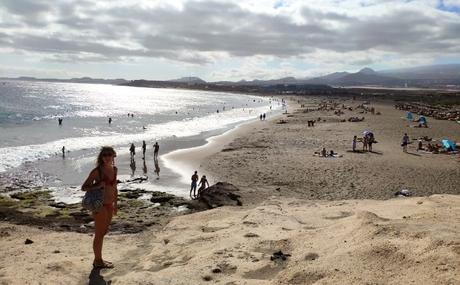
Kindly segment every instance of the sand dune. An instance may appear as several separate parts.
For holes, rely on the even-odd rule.
[[[91,272],[90,236],[82,234],[48,232],[21,226],[1,224],[1,241],[0,279],[3,284],[102,284],[110,281],[114,284],[356,284],[460,284],[460,220],[457,214],[460,210],[460,197],[450,195],[435,195],[427,198],[398,198],[386,201],[364,200],[330,201],[313,201],[273,197],[256,207],[226,207],[176,218],[160,232],[146,232],[135,235],[110,236],[105,246],[108,258],[116,263],[116,269]],[[270,260],[274,252],[281,251],[289,256],[284,260]],[[35,242],[28,245],[23,244],[26,236]]]

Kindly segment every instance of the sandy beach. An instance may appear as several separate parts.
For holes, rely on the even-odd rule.
[[[210,184],[224,180],[238,187],[243,207],[223,207],[173,218],[160,230],[157,226],[135,234],[109,234],[104,245],[104,257],[116,264],[113,270],[92,270],[92,234],[51,231],[43,228],[0,222],[0,284],[378,284],[460,284],[460,220],[457,214],[460,209],[460,167],[458,154],[434,154],[416,150],[416,139],[425,135],[438,141],[445,137],[460,142],[460,123],[428,119],[429,128],[415,128],[404,118],[405,112],[395,109],[391,103],[371,103],[379,115],[374,115],[355,108],[363,101],[341,100],[337,102],[354,108],[339,116],[332,111],[307,111],[318,107],[322,98],[296,98],[289,103],[288,113],[266,120],[246,124],[213,139],[206,146],[173,152],[164,159],[187,179],[187,173],[194,169],[210,177]],[[350,152],[353,135],[361,136],[364,130],[372,130],[378,143],[374,145],[374,152]],[[324,147],[340,154],[335,158],[326,158],[314,155]],[[403,153],[400,146],[402,136],[406,131],[410,137],[409,153]],[[413,197],[395,197],[394,193],[403,189],[409,190]],[[352,116],[365,117],[363,122],[340,122]],[[314,127],[307,127],[307,120],[317,120]],[[34,242],[25,244],[27,238]]]
[[[249,201],[259,201],[270,195],[290,197],[333,200],[342,199],[390,199],[396,191],[407,189],[417,196],[425,196],[439,193],[460,194],[460,168],[458,155],[436,154],[416,150],[418,138],[426,136],[440,143],[441,138],[449,138],[454,141],[460,142],[460,124],[452,121],[429,120],[429,128],[414,128],[418,124],[404,119],[406,113],[395,109],[391,103],[377,103],[371,104],[380,115],[363,114],[361,110],[346,111],[342,116],[334,115],[334,111],[319,111],[305,112],[312,109],[320,103],[321,99],[300,99],[301,109],[297,103],[292,103],[288,114],[283,116],[287,124],[278,124],[279,119],[254,124],[246,130],[246,135],[240,136],[224,147],[220,153],[213,155],[202,163],[217,181],[228,181],[241,188],[252,189],[243,193]],[[373,152],[355,153],[351,152],[353,135],[361,136],[366,129],[373,132],[378,143],[373,145]],[[328,151],[332,149],[342,157],[326,158],[314,155],[324,147]],[[403,153],[400,145],[404,132],[412,139],[407,153]],[[356,107],[363,101],[341,100],[340,104]],[[364,122],[339,122],[344,119],[365,116]],[[314,127],[307,127],[307,120],[317,120],[321,118],[321,122],[316,122]],[[362,149],[362,143],[357,143],[358,149]]]

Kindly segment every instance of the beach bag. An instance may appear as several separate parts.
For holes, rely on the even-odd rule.
[[[86,192],[83,198],[82,203],[82,207],[88,210],[93,212],[97,212],[102,208],[103,204],[103,189],[101,186],[100,188],[87,191]],[[99,183],[102,179],[101,178],[101,171],[98,167],[99,179]]]

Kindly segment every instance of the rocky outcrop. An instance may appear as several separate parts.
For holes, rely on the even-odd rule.
[[[231,184],[226,182],[219,182],[201,191],[199,198],[195,202],[201,207],[206,209],[210,209],[223,206],[242,206],[242,202],[241,202],[238,188]]]

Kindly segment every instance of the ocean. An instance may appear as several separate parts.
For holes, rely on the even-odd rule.
[[[105,145],[113,146],[118,154],[120,177],[127,179],[139,176],[153,176],[149,169],[150,160],[144,163],[140,158],[142,140],[146,141],[149,153],[155,140],[160,143],[160,154],[177,149],[204,144],[207,137],[219,134],[241,123],[256,119],[262,113],[278,112],[281,107],[278,103],[269,98],[241,94],[175,89],[144,88],[96,84],[62,83],[15,81],[0,81],[0,185],[3,184],[3,190],[34,186],[47,187],[66,196],[69,189],[78,189],[92,167],[99,148]],[[172,170],[163,171],[161,181],[150,180],[150,186],[157,184],[158,189],[183,187]],[[144,164],[143,167],[126,167],[125,161],[131,142],[136,145],[138,164]],[[63,159],[61,150],[64,145],[66,153]],[[58,124],[58,118],[62,118],[62,125]]]

